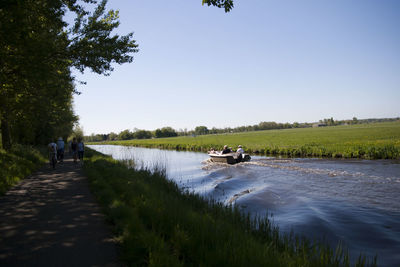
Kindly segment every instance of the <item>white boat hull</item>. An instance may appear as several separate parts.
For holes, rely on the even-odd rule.
[[[230,164],[235,164],[241,162],[249,161],[251,159],[250,155],[246,154],[242,154],[242,158],[240,161],[238,158],[238,154],[234,153],[231,153],[227,154],[209,154],[210,157],[213,162],[223,163]]]

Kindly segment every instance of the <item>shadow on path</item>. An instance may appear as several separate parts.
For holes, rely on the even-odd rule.
[[[87,179],[83,176],[79,164],[74,164],[72,159],[68,158],[62,163],[57,165],[55,171],[48,165],[13,188],[0,198],[0,266],[121,266],[118,261],[116,245],[111,238],[111,234],[104,221],[104,217],[89,190]]]

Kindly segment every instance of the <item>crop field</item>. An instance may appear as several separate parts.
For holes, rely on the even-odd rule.
[[[400,121],[392,122],[326,127],[260,131],[226,134],[150,139],[119,141],[104,142],[96,144],[109,144],[155,148],[198,151],[208,151],[211,147],[220,151],[225,144],[235,149],[239,144],[243,146],[246,152],[251,153],[259,153],[265,155],[278,155],[290,157],[320,157],[343,158],[390,159],[400,159]]]

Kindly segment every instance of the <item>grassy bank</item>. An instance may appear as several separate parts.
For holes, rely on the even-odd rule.
[[[7,152],[0,148],[0,195],[4,194],[9,188],[16,184],[21,180],[43,165],[46,160],[41,152],[37,149],[31,147],[15,145],[11,151]]]
[[[108,219],[113,226],[115,236],[120,241],[122,249],[122,259],[128,266],[213,266],[349,266],[349,259],[340,248],[335,252],[321,245],[317,245],[295,237],[282,236],[276,227],[273,227],[267,219],[254,220],[242,214],[237,210],[214,202],[206,201],[199,196],[181,191],[174,182],[167,180],[162,173],[151,173],[144,170],[140,171],[128,168],[122,163],[102,154],[88,150],[85,161],[84,170],[89,179],[92,191],[101,205]],[[358,266],[366,265],[361,258]]]
[[[367,124],[313,128],[259,131],[233,134],[209,135],[190,137],[163,138],[155,139],[119,141],[105,142],[108,144],[114,144],[131,146],[152,147],[167,149],[187,150],[198,151],[206,151],[213,147],[220,150],[226,144],[234,148],[240,144],[244,146],[247,153],[259,153],[267,155],[279,155],[291,157],[311,157],[350,158],[385,159],[396,159],[400,158],[400,121],[395,122]]]

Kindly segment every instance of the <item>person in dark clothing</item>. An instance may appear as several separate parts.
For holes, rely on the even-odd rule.
[[[79,139],[78,140],[77,149],[78,153],[78,157],[81,163],[83,164],[84,148],[84,144],[81,138]]]
[[[233,152],[226,146],[228,145],[225,145],[223,150],[222,153],[223,154],[227,154]]]
[[[57,139],[57,158],[59,162],[63,162],[64,156],[64,147],[65,145],[63,140],[62,137],[59,137],[58,141]]]
[[[74,163],[77,163],[78,150],[78,146],[77,139],[75,138],[73,138],[73,140],[71,144],[71,148],[74,161]]]

